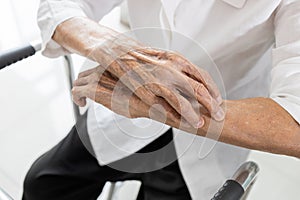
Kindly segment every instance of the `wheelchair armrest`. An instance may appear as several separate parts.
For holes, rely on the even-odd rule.
[[[8,66],[24,59],[33,55],[38,51],[41,49],[41,44],[38,42],[33,42],[35,43],[23,45],[19,47],[16,48],[3,51],[0,52],[0,70]]]
[[[254,182],[259,171],[259,168],[257,164],[253,162],[246,162],[236,171],[232,178],[226,181],[225,183],[214,196],[211,200],[240,200],[244,194],[250,187],[253,182]]]

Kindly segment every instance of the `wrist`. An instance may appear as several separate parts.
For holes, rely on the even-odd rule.
[[[65,21],[58,25],[56,29],[52,38],[59,44],[72,53],[76,53],[83,56],[87,57],[99,46],[105,42],[110,40],[112,41],[117,37],[118,33],[106,27],[102,26],[95,22],[85,17],[74,17]]]

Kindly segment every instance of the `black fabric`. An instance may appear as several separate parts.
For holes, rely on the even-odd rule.
[[[177,161],[155,171],[144,173],[128,173],[111,168],[108,166],[100,166],[95,158],[90,152],[90,144],[87,138],[86,123],[86,116],[84,116],[77,128],[82,130],[77,131],[74,126],[69,134],[58,144],[49,151],[36,160],[29,171],[24,182],[24,187],[23,200],[96,200],[100,194],[106,181],[141,180],[142,186],[138,196],[138,200],[187,200],[191,199],[190,195],[182,176]],[[145,147],[138,152],[151,152],[169,144],[165,151],[155,154],[154,160],[149,159],[141,160],[137,163],[134,156],[130,156],[114,163],[116,164],[124,164],[128,165],[134,169],[142,166],[157,165],[165,166],[165,163],[169,163],[176,155],[175,147],[172,141],[173,137],[171,129],[156,140]],[[84,133],[84,138],[82,135],[78,136],[78,131],[80,134]]]

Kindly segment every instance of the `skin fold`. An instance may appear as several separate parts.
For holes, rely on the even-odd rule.
[[[88,90],[83,86],[88,84],[88,87],[94,87],[104,71],[108,71],[139,97],[139,98],[150,106],[156,103],[158,98],[162,98],[195,128],[203,127],[204,121],[203,117],[200,115],[199,110],[193,110],[192,105],[196,101],[207,109],[213,118],[219,121],[224,119],[225,113],[221,107],[222,99],[217,87],[208,73],[194,65],[178,54],[150,48],[146,47],[134,40],[124,35],[119,34],[86,18],[72,18],[59,25],[56,30],[53,39],[67,49],[72,52],[78,53],[99,63],[99,67],[82,73],[90,76],[82,77],[76,83],[82,87],[76,89],[74,94],[84,94],[78,90]],[[74,99],[77,104],[81,106],[85,105],[84,96],[74,95]],[[95,95],[89,94],[89,97],[97,102],[102,100],[94,98]],[[80,30],[75,34],[69,30]],[[89,75],[90,71],[93,74]]]
[[[98,67],[82,72],[74,83],[73,94],[74,101],[80,106],[84,106],[86,102],[85,98],[89,98],[103,105],[117,113],[130,118],[145,117],[153,119],[190,133],[213,138],[219,134],[218,141],[251,149],[292,156],[300,158],[300,126],[288,112],[270,98],[256,98],[236,100],[222,100],[219,91],[208,73],[194,65],[177,53],[164,51],[146,47],[131,39],[123,36],[86,18],[79,17],[69,19],[58,26],[53,36],[55,41],[71,52],[85,56],[99,63]]]

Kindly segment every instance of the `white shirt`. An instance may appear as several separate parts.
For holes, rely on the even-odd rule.
[[[228,99],[237,99],[262,96],[272,98],[291,114],[298,123],[300,122],[300,0],[294,0],[189,0],[128,0],[130,24],[132,28],[155,27],[167,28],[180,33],[200,43],[216,64],[221,74]],[[173,129],[175,137],[174,139],[180,167],[193,199],[209,199],[218,188],[247,157],[248,150],[221,143],[217,143],[209,154],[203,159],[199,159],[199,151],[204,139]],[[110,163],[129,155],[137,151],[164,133],[169,127],[147,119],[130,120],[117,115],[100,105],[95,103],[89,108],[88,125],[88,130],[97,159],[101,165]],[[41,29],[44,47],[43,53],[50,57],[59,56],[67,52],[50,38],[58,24],[67,19],[76,16],[87,16],[95,20],[99,20],[114,7],[119,4],[121,0],[41,0],[38,17],[39,25]],[[167,35],[168,47],[184,52],[190,48],[180,43],[176,44],[176,35],[171,34]],[[192,57],[194,62],[201,61],[201,56]],[[206,140],[205,144],[213,145],[212,141]]]

